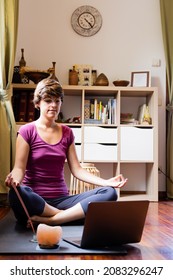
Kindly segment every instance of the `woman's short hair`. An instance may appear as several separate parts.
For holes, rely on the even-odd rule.
[[[40,101],[40,100],[45,98],[46,97],[60,97],[61,99],[61,101],[63,101],[64,93],[62,87],[58,81],[50,78],[47,78],[42,80],[37,84],[34,94],[33,102],[36,108]]]

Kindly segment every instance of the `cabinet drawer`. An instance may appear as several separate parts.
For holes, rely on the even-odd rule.
[[[84,130],[84,142],[87,143],[105,143],[116,144],[117,142],[117,128],[113,128],[107,127],[109,128],[103,127],[85,127]]]
[[[153,161],[153,144],[154,146],[153,139],[153,130],[152,128],[148,128],[128,127],[121,127],[121,136],[120,134],[121,140],[121,146],[120,159],[123,160],[129,160],[148,161]]]
[[[93,143],[89,144],[85,143],[84,146],[84,161],[90,161],[88,160],[97,161],[117,161],[117,146],[115,145],[109,145],[97,144]]]
[[[81,143],[81,128],[79,127],[73,127],[71,128],[74,134],[75,138],[75,143]]]

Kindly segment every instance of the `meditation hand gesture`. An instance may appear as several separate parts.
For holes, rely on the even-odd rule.
[[[127,178],[125,179],[122,175],[121,173],[120,175],[113,177],[107,180],[106,181],[108,185],[116,188],[120,188],[124,186],[126,183],[128,179]]]

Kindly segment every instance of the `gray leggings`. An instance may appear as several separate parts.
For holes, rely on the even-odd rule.
[[[88,207],[89,202],[105,201],[117,201],[117,193],[115,189],[111,187],[98,187],[92,190],[79,194],[66,196],[58,198],[46,199],[43,198],[34,192],[33,192],[31,188],[26,186],[18,187],[18,189],[28,211],[30,216],[35,215],[41,215],[43,211],[45,206],[45,202],[59,209],[64,210],[69,208],[79,203],[80,203],[82,207],[85,214],[86,214]],[[9,201],[14,213],[17,220],[21,223],[26,223],[27,217],[19,200],[13,188],[11,188],[9,192]]]

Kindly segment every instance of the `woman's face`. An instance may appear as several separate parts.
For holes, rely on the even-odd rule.
[[[45,118],[56,120],[60,111],[61,105],[62,102],[60,97],[51,97],[47,96],[40,100],[39,106],[40,110],[40,115],[44,115]]]

